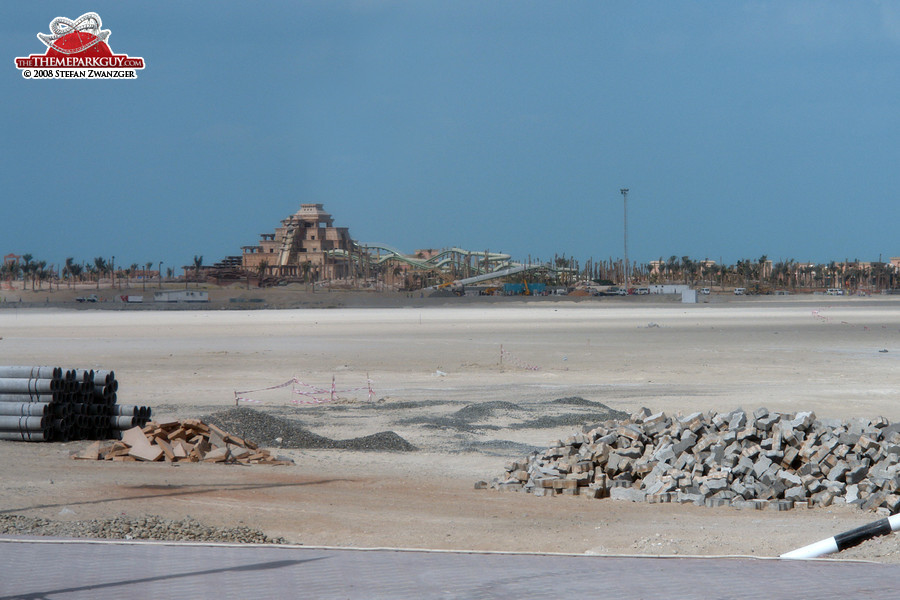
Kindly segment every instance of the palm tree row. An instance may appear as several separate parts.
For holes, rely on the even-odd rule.
[[[90,262],[76,262],[73,257],[66,258],[63,267],[59,269],[43,260],[35,261],[32,254],[22,254],[21,260],[7,261],[0,265],[0,279],[8,282],[21,281],[23,290],[27,289],[30,280],[32,291],[42,289],[46,281],[52,289],[53,282],[59,286],[61,281],[68,287],[82,283],[95,282],[98,290],[102,278],[109,278],[115,282],[124,279],[127,287],[133,277],[141,277],[144,286],[153,262],[147,262],[141,268],[136,262],[125,268],[118,268],[114,270],[111,262],[102,257],[96,257]]]
[[[673,255],[667,260],[661,258],[646,265],[650,283],[683,283],[689,285],[709,285],[743,287],[759,292],[771,291],[775,289],[822,289],[835,288],[853,291],[860,290],[883,290],[900,286],[900,273],[892,263],[850,261],[822,263],[800,263],[791,258],[772,263],[765,254],[757,259],[741,259],[732,265],[720,264],[707,260],[693,260],[688,256],[678,257]]]

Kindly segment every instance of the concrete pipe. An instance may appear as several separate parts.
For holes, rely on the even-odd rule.
[[[110,370],[95,370],[94,373],[94,381],[101,384],[106,385],[110,384],[111,382],[115,380],[115,375],[114,371]]]
[[[43,395],[43,397],[34,397],[27,393],[0,393],[0,403],[46,402],[56,402],[59,396],[58,394]]]
[[[46,417],[38,416],[11,416],[5,415],[0,417],[0,430],[40,430],[44,429],[49,425],[50,419]]]
[[[0,431],[0,440],[29,441],[41,442],[50,440],[51,436],[49,431]]]
[[[48,379],[62,379],[62,370],[60,367],[38,366],[0,366],[0,378]]]
[[[114,429],[121,430],[125,430],[133,428],[136,424],[138,420],[137,418],[130,416],[113,416],[108,418],[109,426]]]
[[[50,393],[58,391],[62,391],[60,384],[57,380],[47,379],[13,378],[2,378],[0,381],[0,393]]]
[[[0,403],[0,416],[48,416],[52,414],[51,403],[26,402],[18,403]]]
[[[84,383],[88,383],[93,382],[94,374],[94,370],[76,369],[71,370],[73,380],[75,380]]]
[[[140,407],[133,405],[114,405],[112,408],[114,416],[125,416],[136,417],[140,416]]]
[[[67,403],[51,403],[50,406],[51,410],[51,414],[55,417],[66,417],[71,413],[72,409],[72,405]]]
[[[4,378],[0,380],[0,394],[27,394],[30,396],[50,395],[61,392],[61,381],[48,379],[8,378]]]
[[[94,387],[92,394],[93,403],[103,404],[101,403],[110,403],[115,395],[115,391],[114,387],[110,385],[99,387]]]

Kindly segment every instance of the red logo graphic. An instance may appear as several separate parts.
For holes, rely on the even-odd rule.
[[[136,71],[144,69],[144,60],[140,57],[132,57],[113,53],[107,42],[111,32],[102,28],[102,22],[98,13],[88,12],[73,20],[63,17],[57,17],[49,24],[50,34],[38,33],[37,38],[47,46],[46,54],[15,58],[16,66],[26,79],[46,79],[69,78],[84,79],[137,78]]]

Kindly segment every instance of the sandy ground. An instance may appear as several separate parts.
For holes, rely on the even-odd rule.
[[[295,405],[289,388],[244,394],[256,409],[296,419],[317,434],[344,440],[390,429],[421,449],[413,453],[369,453],[335,450],[278,450],[297,461],[293,467],[245,467],[201,464],[177,465],[72,461],[67,457],[87,443],[39,444],[0,442],[0,499],[4,513],[72,519],[148,514],[175,517],[189,515],[214,525],[248,525],[301,544],[628,554],[776,555],[878,518],[844,506],[783,512],[641,504],[574,497],[546,497],[473,489],[474,481],[500,475],[506,462],[580,427],[509,427],[514,423],[560,412],[555,399],[576,395],[630,413],[644,406],[669,413],[765,407],[786,412],[813,410],[820,416],[900,419],[900,298],[713,298],[708,304],[686,305],[663,299],[627,298],[585,302],[457,302],[453,299],[335,301],[341,308],[169,311],[7,307],[0,309],[0,363],[114,368],[120,383],[119,403],[151,405],[157,418],[194,417],[234,407],[235,391],[257,390],[295,378],[307,384],[328,389],[333,376],[342,401],[321,405]],[[481,428],[433,427],[440,418],[465,406],[501,400],[516,405]],[[900,562],[895,535],[841,553],[841,557]],[[366,376],[373,381],[375,403],[367,401]]]

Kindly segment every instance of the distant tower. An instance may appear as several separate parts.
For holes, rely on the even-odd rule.
[[[623,188],[619,190],[623,197],[624,209],[624,225],[623,229],[624,231],[623,235],[624,243],[624,285],[627,293],[629,283],[628,274],[629,264],[627,246],[627,197],[629,189],[627,188]]]

